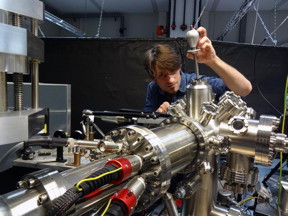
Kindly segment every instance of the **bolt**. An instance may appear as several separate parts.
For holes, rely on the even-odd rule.
[[[128,134],[130,136],[134,135],[135,133],[135,131],[129,131]]]
[[[148,152],[152,150],[154,148],[150,145],[148,145],[145,147],[145,151]]]
[[[158,160],[158,157],[157,156],[153,156],[150,160],[151,164],[154,164],[152,165],[157,164]]]
[[[41,194],[40,196],[39,194],[38,201],[39,205],[41,205],[45,203],[48,199],[48,198],[47,194]]]
[[[31,188],[35,187],[36,183],[35,179],[32,179],[32,178],[28,180],[28,187]]]
[[[177,198],[181,198],[180,199],[184,198],[186,194],[186,189],[185,191],[184,187],[180,187],[176,192],[176,194],[175,194]]]
[[[26,182],[24,181],[19,181],[17,184],[17,188],[25,188],[26,186]]]

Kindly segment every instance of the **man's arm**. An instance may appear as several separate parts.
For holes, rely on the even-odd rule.
[[[199,63],[204,63],[217,73],[219,77],[223,80],[226,86],[231,90],[237,94],[241,96],[247,96],[252,90],[252,86],[249,80],[246,79],[238,70],[231,66],[226,63],[217,56],[214,48],[212,45],[212,43],[207,36],[206,28],[200,27],[197,30],[200,36],[199,38],[198,45],[199,50],[197,54],[197,59]],[[193,53],[187,53],[187,58],[194,59]]]

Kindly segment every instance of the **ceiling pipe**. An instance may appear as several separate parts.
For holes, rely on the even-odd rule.
[[[185,24],[186,12],[186,0],[184,0],[183,15],[183,23],[180,27],[181,30],[184,31],[187,29],[187,25]]]
[[[176,17],[176,0],[174,0],[173,11],[173,19],[171,27],[173,31],[174,30],[176,29],[176,21],[175,23]]]
[[[192,25],[194,28],[196,21],[196,3],[197,5],[196,1],[198,0],[194,0],[193,14],[193,20]]]
[[[169,0],[168,11],[168,15],[166,17],[166,37],[170,37],[170,28],[169,28],[171,21],[171,0]]]
[[[200,22],[201,20],[200,16],[202,8],[202,0],[199,0],[198,11],[198,18],[199,16],[198,27],[202,26],[201,25]]]

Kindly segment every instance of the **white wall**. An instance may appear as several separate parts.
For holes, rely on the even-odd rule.
[[[123,14],[124,18],[124,26],[126,29],[124,32],[124,37],[131,38],[156,38],[156,29],[157,25],[161,25],[166,26],[166,12],[160,12],[158,13],[129,13]],[[203,26],[207,29],[208,35],[211,40],[216,40],[224,31],[225,27],[235,12],[228,12],[222,11],[212,12],[204,11],[203,15],[201,18],[201,26]],[[186,15],[185,24],[189,27],[186,31],[181,30],[180,27],[183,23],[183,10],[184,0],[177,0],[176,11],[176,29],[172,30],[171,26],[173,17],[173,0],[171,5],[170,30],[170,37],[184,37],[193,21],[194,16],[193,14],[194,0],[187,0],[186,7]],[[99,18],[79,18],[75,19],[67,19],[65,20],[74,26],[85,32],[88,37],[94,37],[97,33],[99,21]],[[119,30],[121,26],[120,18],[103,17],[100,32],[100,37],[108,37],[117,38],[121,37]],[[271,32],[281,23],[288,14],[288,11],[277,11],[275,20],[274,11],[259,11],[260,14],[267,28]],[[53,24],[46,21],[40,26],[46,37],[74,37],[76,36],[64,29],[62,29],[54,24]],[[252,10],[247,13],[246,30],[246,34],[244,40],[245,43],[251,44],[254,29],[255,19],[255,11]],[[278,29],[277,33],[271,36],[279,42],[288,41],[288,19],[281,28]],[[267,35],[267,34],[258,18],[253,43],[258,45]],[[235,42],[239,42],[239,22],[232,31],[228,33],[224,40],[224,41]],[[269,38],[265,43],[267,46],[272,44]],[[198,16],[198,5],[196,5],[196,13]]]
[[[133,38],[152,38],[156,37],[156,27],[159,22],[159,25],[165,25],[166,19],[165,13],[154,14],[152,13],[146,14],[136,13],[138,14],[130,13],[126,13],[128,14],[123,14],[124,18],[124,26],[127,30],[124,30],[124,37]],[[85,32],[87,37],[95,37],[98,32],[99,18],[78,18],[74,19],[68,18],[64,20],[70,24],[79,29],[83,32]],[[102,17],[100,28],[100,37],[108,37],[117,38],[121,37],[120,31],[121,24],[120,17],[115,18],[113,17]],[[50,22],[46,21],[39,25],[41,29],[46,37],[77,37],[76,35]],[[41,35],[41,33],[38,34]]]

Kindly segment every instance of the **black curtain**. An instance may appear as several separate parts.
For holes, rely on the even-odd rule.
[[[74,130],[80,129],[81,113],[83,109],[117,111],[122,108],[137,109],[142,110],[145,101],[146,87],[150,80],[143,66],[143,62],[144,52],[155,43],[168,43],[175,47],[179,52],[183,58],[183,70],[189,73],[193,72],[194,68],[193,61],[186,58],[187,44],[185,38],[153,39],[94,39],[72,38],[45,38],[45,62],[40,64],[40,82],[49,83],[60,83],[71,84],[72,94],[71,104],[72,110],[71,129]],[[214,41],[213,44],[219,57],[243,73],[253,83],[253,90],[251,94],[244,98],[248,107],[252,107],[257,113],[257,117],[262,114],[266,114],[280,116],[278,112],[263,99],[256,87],[257,82],[262,93],[275,107],[279,112],[283,112],[283,101],[285,84],[288,67],[288,48],[240,44],[220,42]],[[215,76],[217,75],[207,66],[200,64],[200,74]],[[103,125],[99,125],[105,132],[116,126],[103,123]]]

